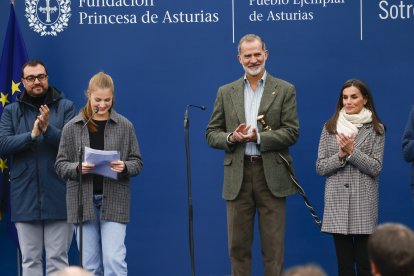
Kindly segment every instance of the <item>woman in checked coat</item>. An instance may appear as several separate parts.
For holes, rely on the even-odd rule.
[[[318,174],[326,177],[325,194],[325,203],[322,228],[323,232],[331,233],[334,240],[338,264],[338,276],[361,275],[370,275],[370,266],[366,246],[369,235],[373,232],[378,222],[378,178],[382,168],[385,134],[385,129],[375,110],[372,95],[367,85],[361,80],[351,79],[342,86],[334,115],[325,124],[320,139],[316,169]]]
[[[79,227],[78,198],[79,174],[82,173],[83,235],[83,252],[82,259],[84,268],[92,272],[94,276],[113,275],[121,276],[127,274],[126,252],[125,241],[127,223],[130,221],[130,187],[131,177],[139,174],[143,166],[137,139],[133,125],[129,120],[114,110],[114,84],[112,78],[103,72],[99,72],[90,79],[87,91],[87,103],[79,114],[66,124],[63,130],[55,166],[58,175],[67,180],[67,214],[68,222],[76,225],[78,245],[79,245]],[[92,173],[95,164],[84,162],[79,169],[78,155],[82,139],[82,145],[98,150],[120,151],[120,160],[111,161],[110,167],[117,177],[112,178]]]

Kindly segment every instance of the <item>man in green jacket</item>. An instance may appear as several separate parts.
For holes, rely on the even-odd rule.
[[[212,115],[206,130],[207,141],[210,146],[225,151],[223,197],[227,202],[228,244],[233,276],[250,275],[251,267],[251,248],[253,236],[254,217],[257,209],[258,213],[261,242],[264,261],[264,276],[280,276],[283,270],[286,196],[296,193],[296,189],[293,184],[279,154],[290,162],[289,147],[295,143],[298,137],[299,127],[296,105],[296,93],[293,84],[273,77],[265,71],[265,63],[268,57],[268,53],[264,41],[257,35],[250,34],[244,36],[240,41],[238,47],[238,59],[244,69],[245,74],[242,78],[219,88]],[[263,115],[263,120],[270,129],[257,122],[258,115]]]

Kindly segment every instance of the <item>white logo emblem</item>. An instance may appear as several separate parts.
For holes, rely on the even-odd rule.
[[[25,0],[25,15],[29,23],[29,27],[42,36],[46,36],[48,35],[55,36],[62,31],[68,26],[68,22],[71,15],[70,0]]]

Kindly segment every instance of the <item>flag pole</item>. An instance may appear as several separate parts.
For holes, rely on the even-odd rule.
[[[21,276],[21,262],[20,264],[21,259],[20,252],[20,248],[18,247],[16,248],[17,252],[17,275],[20,276]],[[11,6],[12,4],[14,9],[15,6],[15,0],[10,0]],[[1,217],[1,213],[0,215]]]
[[[15,0],[10,0],[10,14],[2,52],[0,62],[0,91],[8,91],[8,89],[13,80],[20,80],[20,72],[17,68],[21,68],[22,66],[28,59],[27,51],[22,38],[15,13]],[[11,221],[10,202],[9,203],[10,197],[9,181],[3,177],[3,170],[0,173],[0,188],[4,189],[5,186],[7,192],[3,195],[6,199],[8,212],[6,225],[9,235],[14,242],[17,250],[16,255],[17,276],[21,276],[21,253],[18,240],[17,233],[15,226]],[[10,95],[6,93],[10,100],[10,102],[14,102],[17,95]],[[0,113],[2,113],[4,106],[0,106]],[[8,176],[9,174],[4,175]]]

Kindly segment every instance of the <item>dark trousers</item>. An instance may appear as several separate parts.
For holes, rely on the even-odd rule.
[[[363,276],[371,276],[370,264],[368,255],[367,250],[367,242],[370,235],[351,235],[333,234],[334,241],[335,245],[338,264],[338,276],[356,276],[354,275]]]
[[[236,199],[231,201],[227,201],[228,244],[233,276],[248,276],[251,272],[251,250],[253,239],[254,219],[257,208],[262,251],[264,261],[264,276],[277,276],[281,275],[283,270],[284,252],[285,212],[286,198],[277,198],[272,195],[267,186],[261,161],[251,162],[245,160],[244,171],[244,177],[240,193]]]

